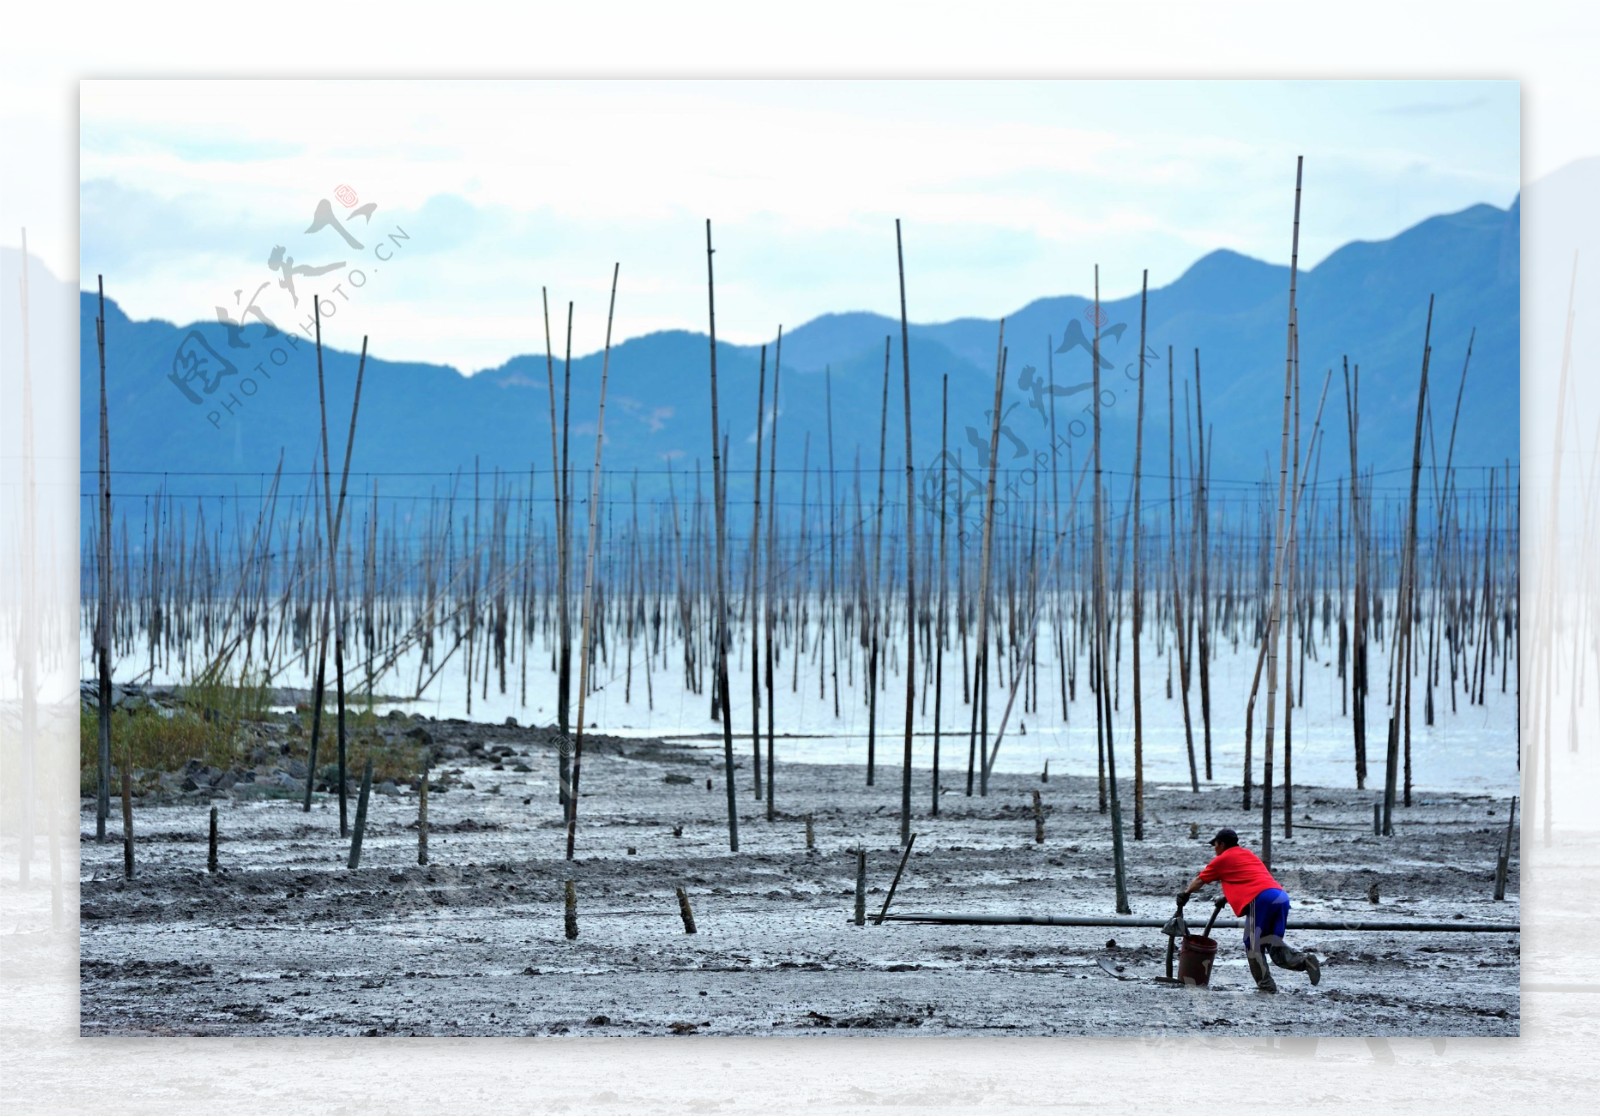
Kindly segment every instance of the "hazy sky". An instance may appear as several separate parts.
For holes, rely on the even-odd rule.
[[[705,218],[715,225],[718,337],[754,343],[830,310],[899,313],[893,221],[903,221],[909,312],[915,322],[1007,315],[1039,296],[1090,292],[1097,262],[1107,298],[1136,291],[1142,267],[1160,287],[1216,247],[1287,263],[1296,154],[1306,156],[1301,262],[1308,267],[1352,239],[1384,239],[1429,216],[1482,202],[1508,206],[1520,186],[1518,82],[561,81],[557,82],[86,81],[81,88],[81,275],[88,288],[97,272],[130,315],[188,322],[254,306],[281,325],[310,315],[313,290],[337,304],[325,335],[347,349],[368,332],[374,354],[478,370],[544,347],[540,287],[549,288],[559,352],[567,300],[575,301],[574,352],[602,346],[612,263],[622,264],[614,338],[671,328],[706,329]]]

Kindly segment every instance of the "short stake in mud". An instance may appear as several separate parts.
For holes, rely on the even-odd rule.
[[[1495,880],[1494,899],[1498,901],[1504,901],[1508,879],[1510,854],[1515,828],[1517,797],[1513,796],[1503,846],[1498,858]]]
[[[681,917],[684,925],[685,934],[696,934],[697,930],[691,907],[685,891],[681,886],[676,888],[676,893]],[[575,937],[575,931],[569,931],[569,937]]]
[[[1039,790],[1033,790],[1032,795],[1034,822],[1034,844],[1042,844],[1044,840],[1044,819],[1041,796]]]
[[[209,836],[207,868],[209,872],[215,874],[218,870],[218,807],[212,806],[209,813]]]
[[[133,821],[131,801],[131,782],[128,761],[125,754],[121,775],[121,791],[124,837],[124,862],[125,878],[131,880],[134,876],[134,852]]]
[[[572,940],[578,938],[577,905],[575,883],[574,879],[566,879],[565,884],[565,935],[567,939]]]
[[[805,847],[808,854],[815,854],[815,836],[813,815],[807,814],[805,818]]]
[[[348,868],[353,871],[359,866],[372,782],[372,761],[370,757],[364,763],[362,779],[348,863]]]
[[[424,866],[428,864],[428,802],[429,774],[425,766],[418,788],[418,864]]]
[[[856,867],[855,900],[853,919],[854,925],[863,926],[865,922],[866,876],[866,857],[864,849],[857,849],[856,854]]]

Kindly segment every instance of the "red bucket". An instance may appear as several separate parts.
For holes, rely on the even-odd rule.
[[[1178,960],[1178,975],[1184,984],[1202,987],[1208,986],[1210,976],[1218,945],[1211,937],[1190,935],[1183,938]]]

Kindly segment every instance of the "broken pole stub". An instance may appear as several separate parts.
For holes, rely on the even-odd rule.
[[[855,899],[853,921],[857,926],[863,926],[865,922],[866,880],[866,857],[864,848],[857,848],[856,853],[856,868]]]
[[[131,800],[131,782],[129,769],[125,760],[121,773],[121,793],[124,835],[124,864],[125,878],[131,880],[134,876],[134,851],[133,820]]]
[[[353,870],[358,868],[361,854],[371,790],[372,776],[372,761],[370,757],[364,763],[361,787],[359,795],[348,863],[348,869]]]
[[[424,866],[428,864],[428,802],[429,774],[425,766],[418,788],[418,864]]]
[[[218,810],[217,806],[211,806],[209,814],[209,835],[207,868],[210,873],[216,873],[218,869]]]
[[[680,886],[675,889],[679,907],[680,915],[684,925],[685,934],[697,934],[697,929],[691,907],[685,890]]]
[[[1032,796],[1034,823],[1034,842],[1041,845],[1044,841],[1044,819],[1041,796],[1039,790],[1033,790]]]
[[[565,882],[564,894],[565,898],[565,935],[567,939],[572,940],[578,938],[577,907],[575,881],[569,878]]]

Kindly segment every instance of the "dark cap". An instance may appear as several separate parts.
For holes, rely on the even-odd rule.
[[[1226,848],[1238,846],[1238,834],[1232,829],[1227,827],[1218,830],[1208,844],[1221,844]]]

